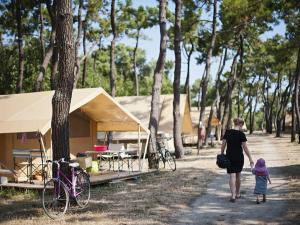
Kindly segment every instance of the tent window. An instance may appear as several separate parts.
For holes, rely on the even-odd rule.
[[[70,138],[91,137],[90,136],[90,122],[88,118],[86,118],[78,113],[72,113],[70,116]]]
[[[17,140],[21,140],[32,139],[38,139],[39,137],[37,134],[37,132],[27,132],[25,133],[17,133]]]

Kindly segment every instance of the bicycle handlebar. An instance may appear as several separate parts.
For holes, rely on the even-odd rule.
[[[71,162],[66,161],[66,159],[64,158],[62,158],[58,160],[48,160],[45,162],[50,163],[54,163],[58,165],[60,164],[58,163],[65,163],[69,164]]]

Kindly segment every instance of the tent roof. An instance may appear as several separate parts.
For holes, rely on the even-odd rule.
[[[55,91],[49,91],[45,92],[41,92],[6,95],[0,95],[0,133],[34,132],[39,131],[44,134],[51,128],[52,108],[52,98]],[[70,109],[70,113],[80,108],[80,110],[88,116],[92,120],[96,122],[98,131],[138,131],[140,126],[141,131],[149,132],[148,130],[138,119],[125,109],[101,88],[88,88],[86,89],[74,89],[73,91]]]
[[[193,107],[191,108],[191,112],[192,122],[194,127],[198,127],[199,126],[199,122],[200,110],[198,110],[198,107]],[[205,107],[205,119],[204,117],[205,126],[207,126],[207,124],[211,108],[210,105],[209,107]],[[220,124],[219,120],[216,116],[216,115],[215,111],[213,114],[212,121],[212,125],[215,126],[216,126]]]
[[[149,124],[151,107],[151,102],[152,96],[127,96],[125,97],[117,97],[115,98],[117,101],[145,124]],[[158,132],[173,133],[173,95],[160,95],[159,111],[160,115],[159,121]],[[193,129],[192,128],[192,122],[190,113],[187,101],[187,96],[182,94],[180,97],[180,114],[182,121],[182,133],[192,133]]]
[[[287,112],[285,116],[285,126],[292,126],[292,114],[289,112]]]

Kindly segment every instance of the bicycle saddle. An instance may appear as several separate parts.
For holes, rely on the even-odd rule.
[[[69,163],[69,166],[75,168],[75,167],[79,167],[79,163],[75,162],[71,163]]]

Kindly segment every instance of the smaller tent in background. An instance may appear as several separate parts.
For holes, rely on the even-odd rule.
[[[198,140],[198,129],[199,125],[200,109],[199,111],[198,107],[191,107],[191,115],[193,126],[193,135],[186,137],[186,142],[190,144],[197,144]],[[212,133],[207,135],[216,135],[216,133],[220,134],[221,129],[220,124],[220,122],[216,115],[216,111],[214,109],[211,123],[212,129]],[[208,121],[211,108],[212,107],[206,107],[205,110],[204,126],[207,128]]]
[[[144,124],[149,124],[151,107],[151,96],[126,96],[124,97],[116,97],[115,99],[123,106],[135,116]],[[173,95],[161,95],[160,97],[159,110],[158,133],[162,133],[169,137],[173,137]],[[182,128],[181,130],[182,136],[192,134],[193,130],[191,117],[190,110],[188,104],[187,96],[183,94],[180,97],[180,115],[182,122]],[[113,135],[115,139],[126,141],[131,141],[133,135],[129,135],[126,132],[126,136],[121,133],[117,133]],[[174,151],[174,143],[172,138],[168,142],[168,147],[170,151]],[[143,139],[147,136],[142,136]]]
[[[284,132],[287,133],[291,133],[292,125],[292,114],[291,112],[287,112],[285,116],[284,125]],[[296,116],[295,119],[296,121]]]

